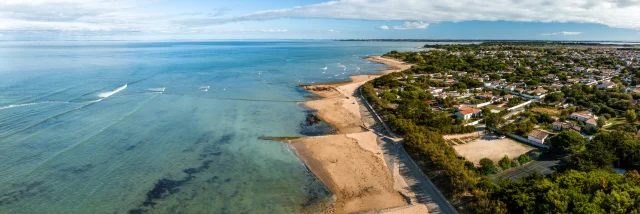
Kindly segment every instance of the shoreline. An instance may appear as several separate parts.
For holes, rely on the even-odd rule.
[[[333,208],[333,213],[354,213],[359,212],[393,210],[392,212],[402,212],[397,210],[403,207],[416,208],[410,204],[409,198],[412,193],[406,191],[406,184],[386,162],[381,148],[378,144],[378,135],[368,129],[372,124],[368,124],[361,114],[361,109],[366,109],[355,96],[358,88],[367,82],[386,74],[403,71],[412,67],[400,61],[376,56],[372,56],[365,59],[386,65],[390,67],[377,74],[350,76],[351,81],[301,85],[299,86],[322,99],[307,101],[302,104],[309,108],[316,109],[319,117],[336,128],[339,134],[310,137],[305,137],[288,142],[294,152],[313,174],[331,191],[335,198]],[[417,206],[421,210],[425,210],[421,206]]]

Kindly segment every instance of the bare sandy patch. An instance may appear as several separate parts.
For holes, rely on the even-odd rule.
[[[464,157],[468,160],[478,165],[480,160],[481,159],[486,157],[496,162],[503,158],[506,155],[513,158],[526,153],[535,149],[536,148],[516,142],[508,138],[500,139],[495,135],[483,135],[478,139],[469,143],[460,145],[453,146],[453,147],[459,155]]]

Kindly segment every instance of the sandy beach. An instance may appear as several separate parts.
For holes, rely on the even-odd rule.
[[[380,211],[392,208],[409,207],[406,198],[401,194],[404,182],[397,180],[402,178],[393,174],[385,162],[382,151],[377,141],[378,136],[373,131],[366,131],[370,124],[363,122],[359,103],[354,95],[357,89],[368,81],[375,79],[382,75],[360,75],[351,77],[352,82],[309,85],[302,87],[324,99],[310,101],[303,103],[309,107],[318,110],[318,114],[322,119],[335,126],[340,133],[336,135],[303,138],[290,143],[299,156],[311,170],[337,197],[334,207],[334,213],[355,213],[376,210]],[[412,66],[396,60],[375,56],[366,59],[388,65],[389,69],[380,72],[384,74],[401,71]]]
[[[358,88],[367,82],[383,75],[408,69],[412,66],[399,61],[378,56],[367,57],[368,60],[388,65],[390,69],[382,70],[380,75],[363,75],[351,76],[351,82],[339,84],[321,84],[302,86],[308,91],[325,99],[306,102],[304,104],[310,108],[317,109],[320,117],[337,128],[339,132],[344,134],[351,133],[355,133],[364,131],[363,124],[359,109],[360,107],[356,101],[354,94]]]

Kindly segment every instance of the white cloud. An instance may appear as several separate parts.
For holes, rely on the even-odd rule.
[[[233,29],[219,28],[215,28],[213,29],[199,29],[195,31],[194,32],[194,33],[198,32],[211,33],[211,32],[218,33],[252,33],[256,32],[261,33],[286,33],[290,31],[287,29]]]
[[[417,29],[426,29],[429,25],[428,23],[420,22],[406,22],[401,26],[394,26],[393,29],[400,30]]]
[[[392,26],[383,25],[378,28],[384,30],[426,29],[430,24],[442,22],[457,22],[474,20],[487,21],[562,22],[595,23],[618,28],[640,29],[640,0],[532,0],[526,1],[504,0],[463,0],[451,1],[429,0],[335,0],[322,3],[275,10],[262,11],[236,16],[224,16],[225,12],[180,14],[168,11],[140,12],[136,8],[157,2],[155,0],[0,0],[0,32],[6,35],[16,32],[65,32],[113,34],[120,33],[176,33],[209,32],[225,23],[293,18],[320,18],[395,21],[404,21],[404,25]],[[265,29],[252,32],[278,33],[287,32],[286,29]],[[572,35],[558,32],[554,35]]]
[[[260,32],[271,33],[284,33],[289,31],[286,29],[267,29],[265,30],[260,30]]]
[[[583,33],[581,32],[571,32],[564,31],[560,32],[546,33],[539,34],[541,35],[544,36],[568,36],[579,35]]]
[[[444,1],[434,0],[336,0],[322,3],[283,9],[256,12],[240,16],[210,19],[206,20],[211,24],[216,24],[252,20],[265,20],[285,18],[325,18],[371,20],[415,20],[427,23],[436,23],[446,21],[456,22],[476,20],[483,21],[496,21],[500,20],[509,21],[538,22],[570,22],[603,24],[611,27],[622,28],[640,29],[640,1],[634,0],[562,0],[558,1],[540,0],[521,1],[505,0],[487,0],[483,1],[471,0]]]
[[[392,29],[396,30],[400,30],[419,29],[424,29],[428,28],[429,24],[424,22],[405,22],[403,25],[399,26],[393,26],[392,28],[386,25],[380,26],[379,29],[384,30],[388,30]]]

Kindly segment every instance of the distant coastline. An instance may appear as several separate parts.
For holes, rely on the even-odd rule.
[[[359,41],[366,42],[466,42],[471,43],[494,42],[541,42],[556,43],[579,44],[588,44],[595,45],[593,44],[611,45],[609,43],[634,44],[640,45],[640,41],[629,41],[607,40],[592,40],[594,41],[586,40],[500,40],[480,39],[476,40],[472,39],[342,39],[333,41],[350,41],[355,42]]]

